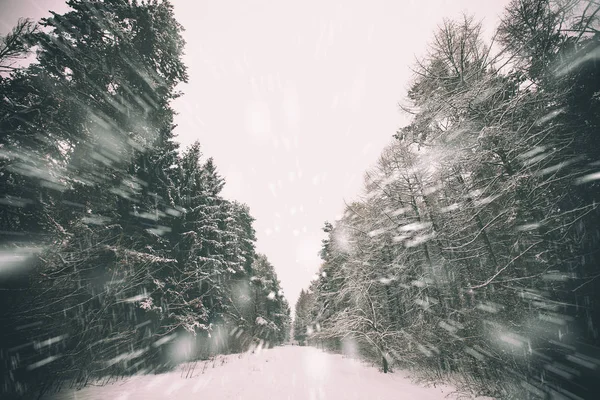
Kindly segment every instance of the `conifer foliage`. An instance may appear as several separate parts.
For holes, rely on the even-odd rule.
[[[220,193],[225,183],[212,159],[204,159],[198,143],[180,152],[174,137],[172,101],[179,95],[176,86],[187,81],[186,68],[181,59],[185,42],[169,1],[105,0],[69,0],[70,11],[35,22],[23,21],[0,42],[0,203],[2,268],[0,272],[1,366],[3,380],[0,393],[17,395],[48,390],[52,384],[68,380],[83,384],[94,377],[156,370],[186,359],[205,357],[218,352],[241,351],[253,346],[275,345],[287,339],[290,312],[274,270],[265,257],[255,254],[253,220],[247,206],[223,198]],[[15,63],[36,48],[36,61],[24,68]],[[187,354],[177,353],[181,339],[193,344]]]
[[[593,398],[598,392],[598,370],[599,248],[598,134],[600,127],[599,30],[598,3],[581,1],[514,0],[507,6],[493,45],[483,39],[481,24],[467,16],[455,21],[445,20],[434,35],[427,56],[418,62],[405,109],[414,115],[411,123],[399,130],[376,164],[365,176],[364,197],[347,205],[344,216],[334,224],[326,224],[320,274],[296,309],[296,338],[317,344],[322,342],[335,349],[353,349],[379,363],[385,372],[393,364],[416,369],[434,379],[456,379],[471,392],[502,398]]]

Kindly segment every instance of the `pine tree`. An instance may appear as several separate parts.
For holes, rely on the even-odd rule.
[[[31,211],[20,210],[6,227],[16,232],[30,231],[36,245],[46,244],[49,248],[36,267],[18,315],[22,322],[42,319],[47,322],[27,332],[28,337],[65,337],[56,347],[42,349],[40,354],[31,354],[29,362],[63,351],[64,356],[50,367],[55,374],[48,374],[48,367],[34,372],[51,378],[71,377],[72,365],[78,365],[76,378],[82,382],[105,361],[111,366],[105,372],[124,365],[111,364],[110,359],[136,348],[144,349],[156,323],[147,324],[144,307],[140,308],[154,271],[171,264],[155,235],[157,216],[164,206],[156,207],[169,188],[159,173],[145,174],[144,158],[148,158],[158,167],[162,166],[156,155],[170,153],[173,158],[175,148],[167,143],[172,136],[172,111],[167,104],[176,96],[174,85],[187,79],[184,67],[180,60],[183,42],[180,36],[181,27],[173,20],[172,6],[167,2],[148,2],[68,1],[72,10],[63,15],[54,14],[41,22],[43,30],[26,29],[29,41],[37,46],[37,62],[2,81],[5,101],[11,106],[0,122],[6,129],[2,183],[19,189],[18,195]],[[147,351],[144,357],[152,360],[154,351]],[[140,323],[147,328],[135,331]],[[100,343],[101,353],[92,343]],[[39,379],[42,390],[47,382]],[[114,339],[98,341],[111,335]]]

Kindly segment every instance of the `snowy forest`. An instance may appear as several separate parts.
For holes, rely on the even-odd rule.
[[[57,382],[68,381],[83,385],[93,377],[165,370],[177,362],[279,344],[289,337],[290,310],[272,264],[255,250],[254,220],[247,206],[220,196],[224,183],[212,159],[203,157],[199,143],[183,150],[177,147],[171,102],[179,95],[174,86],[187,80],[186,67],[181,60],[184,42],[169,2],[69,0],[71,11],[35,22],[23,19],[0,42],[0,207],[2,241],[0,279],[0,366],[3,378],[0,397],[46,391]],[[34,49],[36,59],[26,67],[21,65]]]
[[[189,77],[185,63],[183,30],[168,0],[67,0],[70,10],[36,21],[24,18],[0,39],[0,363],[2,398],[38,398],[58,390],[94,386],[103,377],[153,376],[174,371],[183,363],[235,354],[231,361],[250,365],[241,375],[251,381],[266,366],[292,380],[289,387],[271,375],[272,398],[325,398],[324,381],[350,362],[347,357],[368,362],[381,371],[354,369],[351,381],[367,376],[393,391],[391,373],[407,370],[423,382],[448,382],[470,398],[527,399],[595,399],[600,391],[600,140],[600,53],[600,4],[594,0],[510,0],[492,37],[486,36],[482,20],[469,14],[440,21],[427,47],[412,66],[413,78],[406,93],[398,93],[398,112],[410,115],[410,123],[389,134],[391,140],[365,175],[361,196],[345,203],[344,214],[324,224],[318,271],[291,308],[275,269],[295,267],[274,265],[257,248],[256,222],[248,205],[223,196],[226,181],[200,143],[179,145],[173,104]],[[201,390],[207,398],[266,398],[266,391],[251,397],[241,395],[233,379],[226,386]],[[291,391],[317,384],[308,397],[291,397]],[[334,362],[322,354],[347,356]],[[282,344],[285,352],[267,353]],[[337,391],[345,386],[332,378]]]
[[[482,23],[467,15],[460,19],[442,21],[424,57],[415,64],[413,81],[400,107],[413,116],[410,124],[398,130],[374,167],[365,173],[363,197],[347,204],[343,216],[323,228],[328,237],[322,244],[320,272],[295,305],[294,338],[302,343],[366,357],[379,365],[384,372],[397,368],[417,370],[430,379],[452,379],[473,393],[498,398],[598,398],[600,282],[598,270],[600,237],[599,187],[600,69],[600,7],[596,1],[513,0],[506,9],[491,41],[482,36]]]

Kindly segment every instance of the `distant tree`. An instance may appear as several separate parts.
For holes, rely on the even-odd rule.
[[[302,290],[297,301],[295,308],[295,314],[293,327],[294,335],[294,339],[298,341],[300,345],[306,345],[312,332],[314,331],[313,322],[311,316],[311,311],[312,301],[311,295],[309,292]]]

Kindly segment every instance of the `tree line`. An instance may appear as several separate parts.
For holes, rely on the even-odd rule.
[[[296,305],[294,332],[296,340],[364,356],[382,365],[384,373],[396,366],[415,370],[431,379],[450,379],[472,393],[503,398],[593,398],[599,389],[600,343],[598,328],[600,305],[599,255],[600,221],[600,148],[598,140],[600,129],[600,6],[594,1],[563,0],[512,0],[505,10],[499,26],[491,40],[484,39],[482,24],[470,16],[444,21],[435,32],[425,55],[415,64],[414,77],[402,109],[412,114],[411,123],[398,130],[374,167],[364,175],[364,195],[346,206],[344,215],[334,223],[325,223],[320,272]]]
[[[181,150],[176,140],[172,101],[180,95],[176,87],[189,79],[183,60],[182,26],[174,19],[173,6],[166,0],[68,0],[69,12],[53,14],[37,23],[22,19],[8,35],[0,38],[0,228],[2,266],[0,272],[0,354],[3,382],[0,394],[17,396],[46,391],[57,382],[84,384],[95,377],[163,370],[182,360],[203,358],[218,353],[243,351],[256,346],[271,346],[287,340],[290,311],[274,269],[265,256],[256,253],[253,219],[247,206],[220,196],[225,183],[211,158],[204,158],[198,143]],[[35,50],[35,60],[27,66],[23,64]]]

